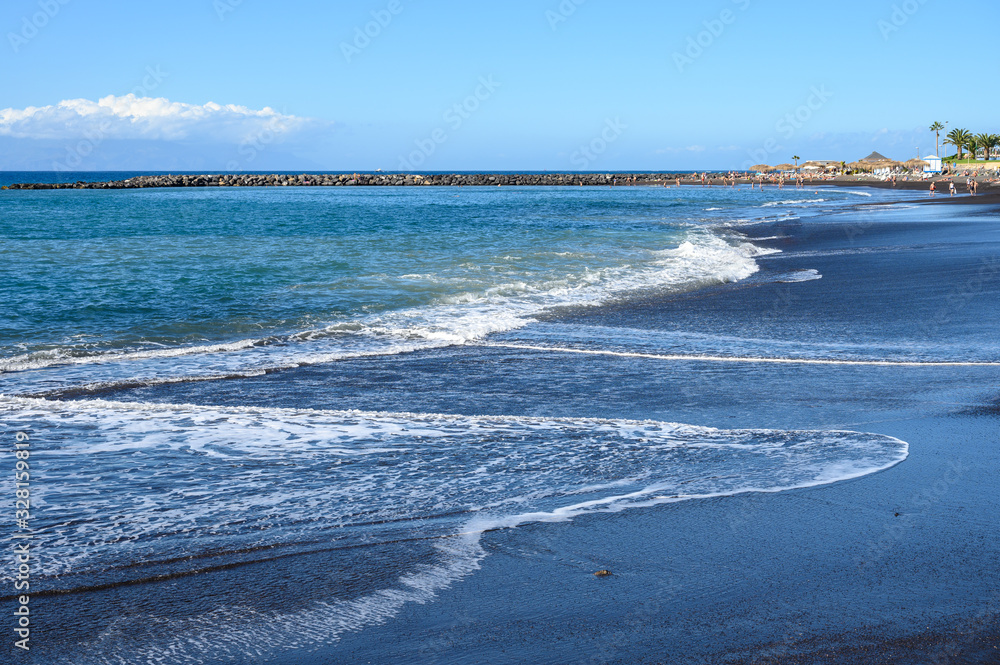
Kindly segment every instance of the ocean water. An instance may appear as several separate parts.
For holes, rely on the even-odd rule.
[[[756,245],[744,233],[758,225],[856,213],[856,205],[899,199],[899,193],[835,189],[621,188],[182,189],[119,191],[7,191],[0,193],[0,285],[0,421],[10,450],[17,430],[31,435],[33,588],[51,606],[36,662],[291,662],[311,650],[332,647],[344,632],[378,631],[408,604],[425,604],[476,570],[487,555],[479,539],[487,531],[747,492],[778,492],[849,480],[892,467],[907,458],[906,442],[866,432],[722,429],[631,414],[498,412],[488,390],[466,392],[447,409],[448,362],[435,365],[436,382],[418,382],[388,410],[370,410],[344,396],[332,408],[269,402],[261,377],[294,394],[304,367],[336,375],[341,363],[377,358],[380,372],[408,372],[407,360],[461,347],[481,363],[497,363],[497,350],[545,353],[548,348],[583,353],[840,361],[925,360],[925,347],[877,348],[857,340],[803,342],[793,349],[719,329],[696,334],[575,327],[571,321],[580,312],[759,278],[760,259],[780,251]],[[816,268],[769,275],[775,283],[794,285],[823,279]],[[349,381],[378,392],[381,378],[352,371]],[[536,388],[547,380],[541,371],[510,379]],[[182,401],[174,387],[199,386],[197,403]],[[0,523],[10,537],[19,529],[10,513]],[[572,389],[585,396],[592,388],[584,375]],[[956,349],[954,359],[981,360]]]

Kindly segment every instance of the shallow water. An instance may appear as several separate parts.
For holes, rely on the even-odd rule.
[[[643,312],[642,301],[754,280],[792,289],[828,279],[821,264],[761,272],[761,261],[781,255],[746,236],[749,228],[850,214],[858,199],[892,199],[895,192],[736,190],[717,188],[294,189],[4,192],[0,225],[6,254],[0,335],[0,413],[6,431],[28,430],[40,479],[33,491],[38,590],[47,592],[68,630],[46,641],[36,662],[222,662],[331,645],[346,631],[376,631],[408,603],[426,603],[480,566],[480,534],[494,529],[721,495],[787,490],[843,481],[889,468],[907,457],[907,444],[889,436],[854,432],[709,428],[663,421],[655,400],[609,411],[587,397],[607,390],[608,371],[589,377],[584,364],[570,385],[546,375],[546,358],[561,358],[567,351],[885,362],[996,361],[996,348],[956,346],[942,355],[933,345],[816,337],[768,337],[725,330],[679,331]],[[672,370],[689,391],[711,389],[699,368],[685,363]],[[529,371],[498,372],[514,353],[533,356]],[[577,320],[597,305],[609,312],[605,321]],[[615,312],[649,325],[615,326]],[[74,397],[59,403],[23,396]],[[530,404],[499,395],[532,395]],[[340,578],[320,571],[351,570]]]

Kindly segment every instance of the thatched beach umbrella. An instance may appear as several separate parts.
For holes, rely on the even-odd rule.
[[[882,169],[894,169],[902,167],[904,165],[902,163],[891,159],[885,159],[876,162],[872,164],[872,167],[877,170]]]
[[[757,164],[759,165],[754,165],[750,167],[750,171],[766,172],[771,171],[774,169],[768,165],[764,164]]]
[[[789,171],[796,170],[797,167],[791,164],[785,163],[784,164],[780,164],[774,167],[775,170],[784,171]]]
[[[922,171],[925,167],[929,166],[929,163],[923,160],[917,159],[911,159],[904,163],[905,167],[912,171]]]
[[[885,160],[871,161],[858,161],[847,164],[847,168],[853,170],[868,171],[872,171],[877,169],[892,168],[903,165],[901,163],[890,159],[883,159]]]

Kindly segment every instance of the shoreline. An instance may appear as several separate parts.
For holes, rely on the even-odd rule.
[[[297,622],[312,603],[350,603],[380,583],[440,561],[435,540],[211,562],[239,564],[143,585],[123,585],[48,597],[47,614],[84,619],[45,647],[72,653],[108,627],[89,607],[123,608],[128,621],[148,620],[130,609],[152,596],[170,613],[207,617],[218,607],[254,607],[255,616],[279,615],[329,638],[314,649],[260,650],[258,658],[274,663],[386,662],[495,663],[547,662],[908,663],[947,657],[952,663],[991,659],[1000,634],[998,544],[990,529],[999,503],[992,480],[1000,463],[995,441],[1000,376],[995,367],[753,363],[754,357],[1000,361],[992,324],[1000,317],[997,221],[972,208],[846,206],[825,215],[779,217],[738,228],[752,244],[781,251],[756,257],[761,269],[749,277],[683,292],[636,290],[601,305],[572,308],[475,342],[394,355],[350,357],[229,380],[168,382],[92,394],[100,399],[192,405],[494,416],[656,421],[728,430],[849,431],[895,437],[910,444],[910,458],[886,471],[807,489],[731,495],[489,530],[477,541],[483,555],[460,575],[415,601],[388,608],[377,626],[361,622],[333,637],[328,623]],[[568,197],[555,190],[552,199],[651,199],[655,211],[662,197],[596,192]],[[669,354],[707,355],[718,342],[745,360],[672,359]],[[113,197],[83,195],[88,217],[122,203]],[[241,636],[254,635],[235,620],[208,634]],[[28,206],[70,202],[40,194],[16,200]],[[163,645],[164,631],[153,630],[140,647]],[[163,205],[156,196],[129,199],[139,208]],[[230,662],[233,651],[205,655],[206,663]],[[703,192],[681,192],[677,199],[700,199]],[[499,199],[479,189],[482,206]],[[730,198],[755,204],[745,191]],[[586,463],[604,464],[605,452]]]
[[[761,271],[745,280],[683,293],[643,293],[622,301],[562,314],[489,339],[510,344],[555,341],[564,347],[541,350],[470,344],[392,357],[355,358],[285,370],[225,385],[194,381],[119,392],[108,399],[192,404],[356,409],[392,413],[414,408],[412,395],[421,394],[420,412],[650,420],[732,430],[855,431],[899,438],[910,445],[908,459],[888,470],[815,488],[698,499],[621,512],[587,514],[564,522],[538,522],[483,533],[476,571],[448,585],[425,604],[409,603],[378,627],[349,631],[311,653],[276,656],[274,662],[522,663],[535,661],[613,663],[837,663],[992,662],[1000,642],[1000,580],[992,517],[1000,507],[993,480],[1000,461],[995,441],[1000,380],[994,367],[791,365],[566,354],[571,329],[596,350],[617,350],[602,341],[602,330],[628,330],[652,352],[692,351],[690,334],[770,340],[774,355],[848,345],[870,359],[885,359],[887,352],[930,353],[934,359],[996,360],[991,328],[998,315],[995,220],[972,218],[968,209],[922,207],[918,210],[883,209],[863,215],[780,219],[745,229],[750,241],[781,252],[760,257]],[[332,553],[312,562],[317,570],[348,570]],[[291,563],[261,563],[268,578],[288,575]],[[783,276],[815,270],[821,279],[790,283]]]
[[[998,644],[996,544],[989,525],[997,500],[990,481],[999,461],[994,445],[996,370],[886,367],[779,367],[600,357],[523,350],[504,353],[506,371],[526,374],[544,367],[557,385],[591,381],[591,395],[563,397],[571,406],[596,415],[621,414],[715,427],[862,431],[897,437],[910,443],[910,458],[891,470],[819,488],[694,501],[621,513],[588,515],[560,525],[531,525],[487,534],[481,571],[444,592],[432,606],[406,608],[381,632],[346,635],[328,657],[419,662],[412,654],[438,656],[442,662],[524,662],[544,650],[551,662],[834,663],[993,662]],[[779,221],[753,228],[752,240],[783,251],[760,259],[763,271],[746,282],[604,306],[539,324],[635,329],[650,337],[671,330],[791,340],[850,340],[874,346],[911,338],[939,349],[964,334],[984,334],[994,306],[992,283],[980,271],[997,247],[983,233],[962,209],[922,209],[918,217],[891,211],[856,235],[844,220]],[[480,367],[472,347],[448,351],[451,389],[475,384]],[[774,276],[814,268],[823,279],[787,285]],[[972,280],[981,280],[983,300],[955,297]],[[527,393],[508,399],[530,413],[540,396]],[[612,570],[613,576],[596,582],[593,571]],[[446,649],[434,636],[447,635]]]

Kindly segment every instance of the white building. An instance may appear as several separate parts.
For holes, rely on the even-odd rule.
[[[929,164],[924,169],[925,173],[942,173],[943,162],[942,158],[935,156],[928,156],[921,159]]]

